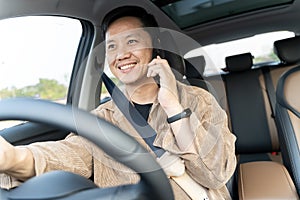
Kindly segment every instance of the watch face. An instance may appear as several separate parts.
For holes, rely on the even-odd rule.
[[[192,113],[190,109],[188,108],[184,110],[184,116],[182,117],[189,117],[191,114]]]

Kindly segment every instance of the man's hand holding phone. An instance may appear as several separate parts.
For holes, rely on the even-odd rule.
[[[177,113],[182,111],[182,108],[179,102],[178,97],[177,87],[176,83],[176,79],[167,60],[163,59],[158,56],[152,60],[148,65],[148,71],[147,76],[150,77],[157,79],[159,78],[159,82],[160,88],[158,94],[158,100],[168,116],[170,116]]]

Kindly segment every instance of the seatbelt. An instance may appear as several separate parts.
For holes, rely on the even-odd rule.
[[[272,118],[275,118],[275,111],[276,99],[275,90],[270,73],[270,71],[269,67],[264,67],[262,70],[263,72],[266,88],[267,93],[271,108],[272,114],[271,113]]]
[[[187,194],[192,200],[209,200],[207,193],[207,189],[199,184],[188,175],[185,171],[185,167],[183,163],[179,157],[175,154],[171,155],[170,153],[159,147],[154,147],[153,143],[156,136],[156,132],[148,123],[130,102],[120,89],[116,86],[110,78],[103,72],[102,79],[105,85],[113,100],[117,106],[128,120],[141,136],[156,155],[158,159],[163,159],[164,155],[167,159],[173,159],[178,161],[168,168],[171,172],[173,170],[181,172],[176,176],[170,176]],[[130,116],[133,115],[135,120]],[[142,123],[142,126],[137,125]],[[175,169],[172,169],[172,166],[175,167]],[[136,122],[140,122],[137,124]]]
[[[153,143],[155,139],[156,135],[156,131],[154,130],[130,102],[120,89],[116,86],[110,78],[104,73],[102,75],[102,79],[105,85],[113,100],[117,106],[119,108],[126,118],[132,125],[137,131],[156,155],[157,157],[161,157],[165,150],[159,147],[154,146]],[[132,115],[133,117],[134,115],[134,121],[133,119]]]

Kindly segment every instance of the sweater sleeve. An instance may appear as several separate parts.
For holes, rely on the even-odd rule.
[[[187,173],[203,186],[212,189],[218,189],[224,186],[234,172],[236,166],[235,145],[236,137],[229,131],[226,112],[221,108],[213,96],[209,93],[205,91],[197,91],[193,91],[193,99],[189,94],[183,95],[182,104],[189,107],[192,111],[192,114],[189,119],[190,126],[194,136],[194,138],[191,145],[195,146],[195,151],[183,151],[178,148],[174,140],[174,145],[170,150],[180,156],[184,161]],[[183,129],[181,134],[185,134]]]
[[[93,146],[90,142],[83,138],[72,133],[63,140],[52,142],[40,142],[29,145],[27,147],[32,153],[34,157],[35,163],[35,169],[36,175],[39,175],[49,171],[56,170],[63,170],[72,172],[83,176],[87,178],[91,176],[92,172],[92,165],[93,157],[92,159],[93,150]]]
[[[71,133],[64,140],[47,142],[41,142],[33,143],[24,147],[28,148],[32,153],[34,158],[36,175],[39,175],[49,171],[56,170],[64,170],[79,174],[87,178],[91,176],[92,172],[92,157],[93,149],[94,145],[91,145],[89,141],[75,134]],[[6,189],[10,189],[19,186],[22,182],[13,177],[7,175],[3,173],[0,176],[0,187]]]
[[[222,110],[214,98],[208,94],[207,98],[198,99],[194,99],[198,102],[205,101],[205,106],[195,103],[194,112],[190,118],[190,123],[192,130],[195,134],[194,144],[197,152],[196,154],[191,154],[187,153],[182,155],[185,161],[187,170],[199,183],[209,188],[217,189],[225,185],[234,172],[236,166],[235,147],[235,137],[228,128],[227,116],[224,110]]]

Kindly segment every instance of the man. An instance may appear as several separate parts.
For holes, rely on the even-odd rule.
[[[108,14],[103,21],[102,30],[105,37],[106,55],[111,72],[125,85],[124,93],[157,133],[153,145],[162,148],[171,155],[180,159],[184,171],[199,185],[207,188],[207,193],[210,199],[231,199],[225,185],[234,172],[236,164],[234,144],[236,138],[229,130],[227,126],[227,118],[225,113],[219,106],[213,96],[204,90],[177,82],[167,60],[161,58],[153,46],[159,39],[145,27],[158,27],[154,17],[141,8],[129,6],[115,9]],[[93,175],[94,182],[101,187],[106,187],[124,184],[133,184],[139,182],[139,176],[131,170],[112,159],[86,139],[72,133],[63,141],[35,143],[27,146],[15,147],[7,143],[4,139],[0,138],[0,170],[3,174],[0,180],[1,187],[9,188],[18,185],[20,181],[24,181],[33,176],[53,170],[65,170],[77,173],[88,178]],[[112,100],[97,107],[92,113],[112,123],[131,135],[135,136],[140,143],[151,152],[150,148],[118,109]],[[174,181],[170,179],[176,199],[191,199],[190,194]],[[183,115],[183,111],[190,110],[189,114]],[[159,85],[155,81],[159,77]]]

